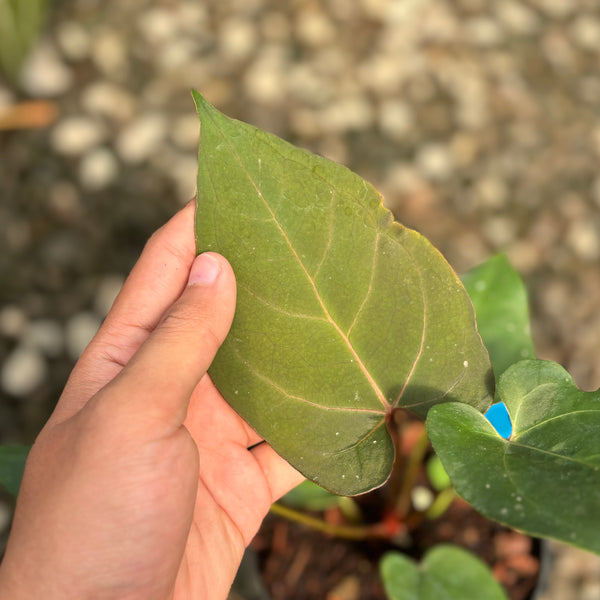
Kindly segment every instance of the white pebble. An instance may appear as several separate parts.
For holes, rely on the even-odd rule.
[[[21,73],[21,82],[25,90],[34,97],[49,97],[58,96],[66,92],[71,86],[73,78],[71,72],[61,60],[54,46],[48,42],[41,42],[33,50],[23,66]]]
[[[430,143],[422,146],[416,158],[417,165],[424,176],[431,180],[437,181],[446,179],[452,172],[453,167],[450,153],[444,145],[436,143]]]
[[[81,98],[82,105],[86,111],[91,114],[106,117],[115,121],[124,121],[132,118],[136,109],[137,103],[134,97],[124,88],[112,82],[100,80],[91,84],[82,91]]]
[[[90,50],[91,42],[89,33],[80,23],[73,21],[67,21],[58,24],[56,31],[56,36],[59,47],[65,57],[72,61],[81,61],[88,57]]]
[[[412,131],[414,119],[411,109],[408,105],[400,100],[395,99],[386,101],[381,105],[379,113],[379,125],[383,133],[387,136],[395,140],[399,140]]]
[[[101,323],[100,319],[94,314],[87,312],[82,312],[73,316],[67,323],[65,328],[66,338],[66,344],[69,355],[73,360],[77,359],[85,349],[97,331]]]
[[[0,374],[0,381],[2,388],[5,392],[14,396],[21,397],[28,395],[36,389],[44,380],[47,374],[48,370],[45,360],[39,351],[33,348],[19,346],[7,357],[2,366]]]
[[[6,337],[13,338],[17,338],[21,336],[27,324],[27,317],[20,307],[12,305],[8,305],[0,310],[0,334]]]
[[[219,47],[221,55],[226,59],[235,61],[244,59],[252,54],[257,42],[257,33],[256,26],[249,20],[238,17],[233,17],[224,21],[219,32]]]
[[[68,117],[58,122],[51,134],[51,142],[54,149],[60,154],[72,156],[81,154],[89,150],[101,142],[104,136],[104,129],[101,124],[88,117],[80,116]]]
[[[86,154],[83,158],[79,166],[79,178],[84,188],[91,191],[95,191],[103,189],[107,187],[115,181],[119,173],[119,165],[117,159],[111,151],[105,148],[97,148]]]
[[[481,48],[490,48],[498,45],[503,42],[504,34],[502,30],[496,21],[488,17],[474,17],[465,22],[465,34],[468,41],[475,46]]]
[[[571,37],[574,43],[583,49],[592,52],[596,52],[600,51],[600,20],[589,15],[580,15],[573,23],[571,27]]]
[[[40,319],[29,322],[23,333],[22,342],[24,346],[40,351],[49,357],[57,357],[62,352],[64,345],[64,337],[61,325],[56,321],[49,319]]]
[[[178,26],[175,12],[164,8],[158,7],[152,9],[143,11],[138,22],[138,26],[142,34],[149,43],[154,44],[161,44],[177,35]]]
[[[121,34],[115,30],[107,29],[101,31],[95,36],[91,52],[93,60],[97,68],[107,77],[111,79],[121,80],[128,74],[129,69],[127,45]]]
[[[116,145],[118,153],[124,161],[135,164],[143,162],[157,150],[159,146],[166,136],[167,132],[167,122],[165,117],[158,113],[150,113],[141,116],[131,123],[122,131],[117,140]]]

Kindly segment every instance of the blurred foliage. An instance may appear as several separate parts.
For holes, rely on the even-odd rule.
[[[0,70],[11,80],[16,80],[21,66],[30,48],[41,30],[46,12],[46,0],[0,0]]]

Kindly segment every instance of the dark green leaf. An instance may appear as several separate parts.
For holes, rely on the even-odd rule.
[[[502,439],[481,414],[467,406],[455,403],[436,407],[430,412],[427,421],[429,436],[458,493],[486,516],[530,534],[558,539],[600,554],[600,410],[600,392],[583,392],[576,387],[568,373],[560,366],[550,362],[530,360],[521,362],[509,368],[500,379],[498,393],[507,406],[513,425],[513,434],[509,440]]]
[[[496,379],[511,365],[524,359],[535,358],[534,350],[530,332],[529,313],[527,293],[519,274],[513,269],[505,255],[499,253],[461,277],[475,307],[478,329],[489,352]]]
[[[506,595],[485,564],[467,551],[451,545],[440,545],[427,552],[420,565],[410,558],[397,552],[391,552],[383,556],[380,565],[380,570],[388,600],[506,600]]]
[[[10,493],[16,496],[18,493],[26,461],[30,448],[29,446],[0,446],[0,484]]]
[[[339,494],[349,495],[365,492],[384,483],[389,475],[394,457],[393,445],[385,421],[396,407],[407,407],[424,416],[430,406],[440,402],[462,401],[484,410],[490,403],[490,372],[488,358],[475,327],[473,309],[463,286],[440,254],[421,235],[394,222],[376,190],[348,169],[302,150],[253,127],[225,117],[194,92],[201,123],[196,224],[197,251],[217,251],[229,258],[238,280],[238,304],[233,327],[209,372],[224,397],[279,453],[308,478]]]

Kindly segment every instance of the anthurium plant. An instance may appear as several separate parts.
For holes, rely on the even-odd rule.
[[[237,310],[231,331],[210,369],[210,376],[227,401],[283,457],[311,481],[273,510],[313,525],[314,517],[300,515],[297,507],[323,508],[334,504],[349,515],[350,525],[337,532],[349,537],[398,536],[405,524],[440,515],[457,493],[487,517],[532,535],[557,539],[600,554],[600,392],[581,392],[560,365],[535,359],[530,333],[526,291],[520,278],[503,255],[493,257],[460,279],[444,258],[422,235],[396,222],[373,186],[346,168],[220,113],[197,92],[192,92],[201,124],[195,232],[198,252],[215,251],[225,255],[235,270],[238,288]],[[380,570],[389,599],[438,598],[440,588],[448,599],[505,599],[505,594],[478,558],[451,546],[440,546],[427,553],[419,565],[397,551],[384,556]],[[351,497],[385,485],[392,491],[386,524],[363,525]],[[0,449],[0,481],[13,492],[17,490],[26,448]],[[413,494],[417,471],[422,465],[430,476],[430,498],[424,501]],[[509,432],[498,432],[488,418],[492,411],[503,408]]]

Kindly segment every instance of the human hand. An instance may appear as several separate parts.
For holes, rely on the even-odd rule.
[[[151,238],[97,335],[80,358],[53,413],[35,443],[28,459],[5,557],[0,569],[0,597],[10,599],[202,599],[225,599],[242,556],[273,501],[301,481],[302,477],[270,448],[226,403],[205,372],[232,324],[235,301],[235,276],[224,258],[212,253],[196,257],[193,236],[193,203],[189,204]]]

